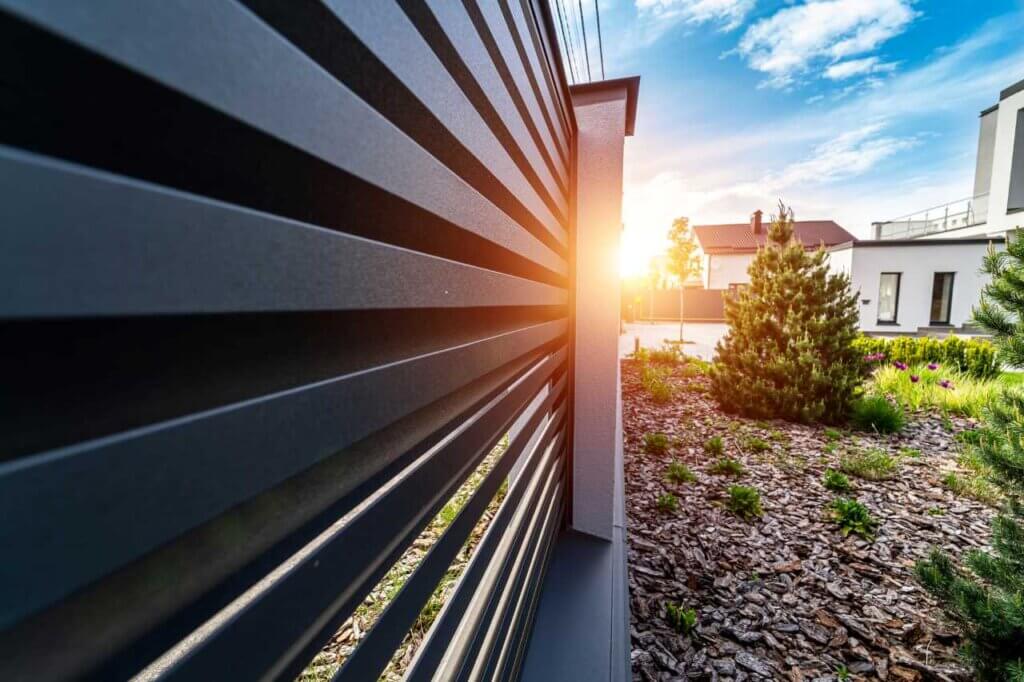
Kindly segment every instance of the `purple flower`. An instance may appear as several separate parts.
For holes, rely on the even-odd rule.
[[[893,364],[897,369],[901,371],[905,371],[908,367],[907,364],[900,361],[895,361]]]
[[[938,363],[932,362],[927,365],[928,369],[932,371],[936,370],[939,366]]]
[[[864,356],[864,361],[869,362],[876,362],[885,359],[885,353],[875,353],[873,354],[869,354]]]
[[[947,379],[944,379],[939,382],[938,381],[939,385],[940,386],[945,389],[952,389],[953,385],[951,381]]]
[[[910,380],[912,383],[916,383],[920,381],[920,377],[917,375],[912,375],[914,374],[910,375]]]

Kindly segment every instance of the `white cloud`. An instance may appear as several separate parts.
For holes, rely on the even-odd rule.
[[[888,72],[896,69],[896,63],[883,62],[876,56],[863,58],[842,61],[829,65],[824,72],[824,76],[831,80],[844,80],[849,78],[868,74]]]
[[[765,74],[767,78],[761,85],[778,88],[790,86],[807,73],[822,66],[833,67],[836,73],[848,72],[849,77],[855,74],[857,68],[869,70],[882,64],[876,60],[868,64],[862,60],[842,60],[872,52],[888,40],[904,32],[919,14],[912,7],[914,0],[808,0],[803,4],[787,7],[749,27],[741,39],[736,51],[745,59],[750,67]],[[892,69],[887,63],[884,68]]]
[[[917,146],[916,138],[902,138],[879,135],[886,125],[879,121],[843,133],[817,146],[808,158],[789,165],[780,172],[766,178],[766,184],[777,190],[831,182],[864,174],[889,157]]]
[[[641,19],[653,20],[662,25],[665,30],[676,23],[683,21],[694,24],[713,23],[720,25],[721,29],[728,31],[739,27],[754,5],[755,0],[635,0],[635,4]]]

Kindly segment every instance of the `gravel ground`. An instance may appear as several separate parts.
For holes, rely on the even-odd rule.
[[[831,445],[823,427],[745,420],[721,413],[708,394],[708,381],[702,377],[684,378],[677,369],[670,380],[678,390],[672,402],[656,405],[641,387],[635,362],[623,361],[624,427],[633,675],[635,680],[748,679],[827,680],[831,679],[948,680],[971,679],[956,657],[957,638],[937,607],[915,582],[911,566],[935,545],[957,555],[988,542],[992,508],[954,494],[940,484],[942,474],[955,468],[959,445],[939,415],[918,414],[897,437],[845,432]],[[851,477],[853,497],[864,503],[881,523],[873,543],[853,535],[844,538],[828,517],[827,508],[834,496],[821,482],[825,468],[837,468],[843,453],[878,447],[898,458],[899,468],[890,480],[868,481]],[[734,482],[759,489],[765,514],[753,522],[744,521],[724,509],[725,489]],[[725,454],[743,462],[747,472],[738,479],[708,473],[713,456],[704,453],[704,443],[714,434],[723,438]],[[678,633],[666,621],[666,601],[696,610],[699,622],[689,637]],[[674,458],[687,464],[697,477],[692,483],[672,484],[664,479],[666,465]],[[655,455],[644,451],[643,434],[661,431],[670,437],[670,452]],[[656,500],[669,491],[679,499],[676,511],[659,511]],[[972,423],[953,417],[953,430],[971,429]]]

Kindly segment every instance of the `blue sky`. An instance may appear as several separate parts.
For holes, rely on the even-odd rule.
[[[658,250],[673,216],[688,216],[693,223],[742,222],[757,207],[769,212],[780,197],[793,206],[798,219],[832,218],[859,237],[867,237],[870,223],[971,195],[980,110],[996,102],[1000,90],[1024,77],[1024,0],[599,0],[607,78],[640,74],[641,84],[636,136],[627,142],[624,212],[626,261],[639,263]],[[598,79],[593,0],[584,0],[593,75]],[[577,0],[560,0],[568,19],[578,16]]]

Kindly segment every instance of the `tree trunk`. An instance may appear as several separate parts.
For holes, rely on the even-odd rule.
[[[683,336],[684,324],[684,288],[682,285],[680,288],[679,311],[680,309],[680,325],[679,338],[681,345],[684,340]]]

